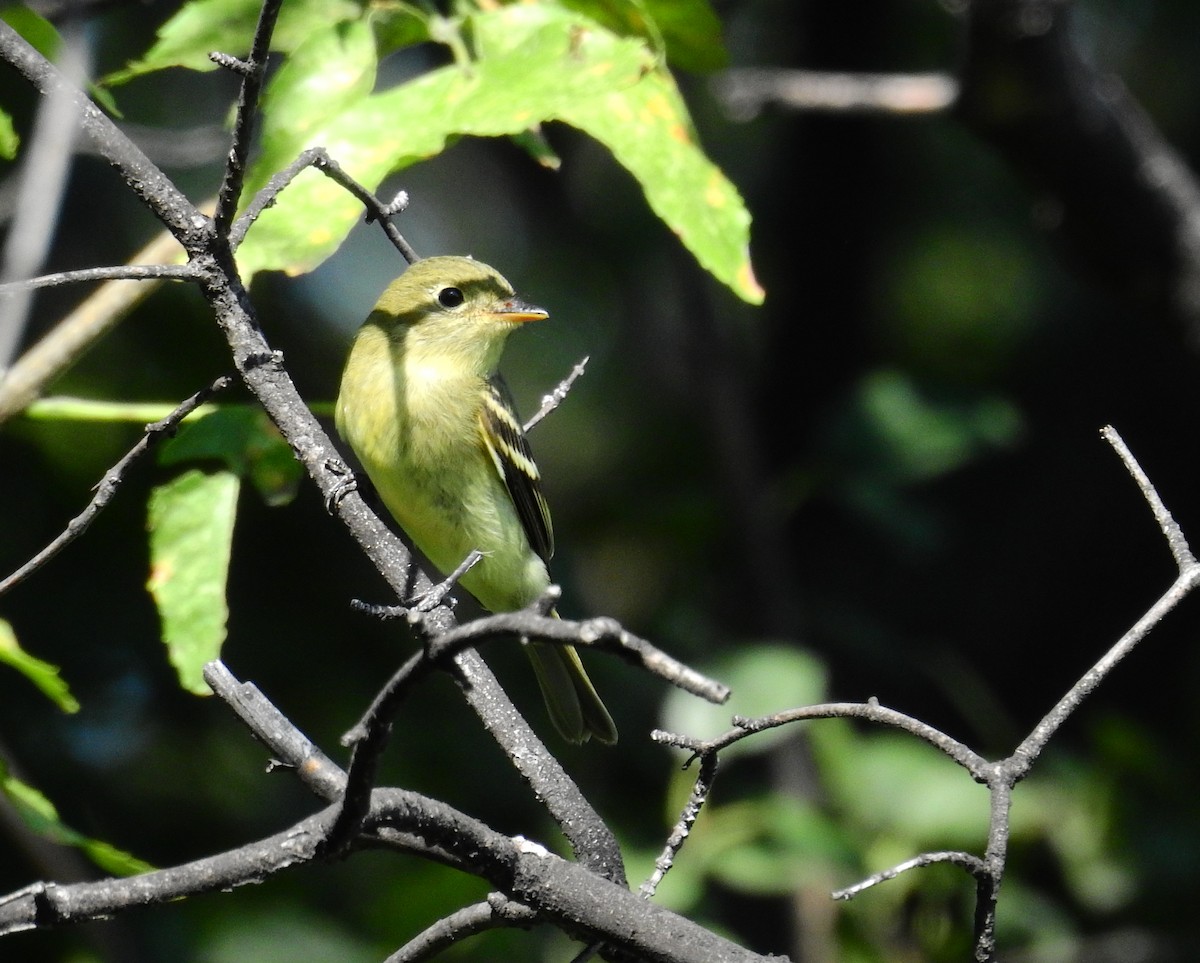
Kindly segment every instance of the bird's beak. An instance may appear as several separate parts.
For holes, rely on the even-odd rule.
[[[550,313],[542,308],[530,304],[516,297],[500,302],[492,313],[498,319],[513,323],[519,323],[546,319]]]

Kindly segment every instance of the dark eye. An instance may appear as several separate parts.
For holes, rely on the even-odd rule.
[[[456,307],[462,304],[465,299],[462,291],[456,287],[447,287],[438,292],[438,301],[443,307],[450,308]]]

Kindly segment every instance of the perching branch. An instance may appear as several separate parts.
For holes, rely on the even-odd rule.
[[[334,852],[351,841],[362,818],[381,756],[400,706],[417,684],[437,668],[483,642],[516,637],[532,641],[610,650],[687,691],[717,703],[728,699],[729,688],[694,671],[624,629],[613,619],[594,619],[577,622],[547,616],[545,612],[557,597],[556,589],[527,609],[487,616],[433,635],[418,608],[409,610],[411,620],[428,638],[424,650],[410,657],[379,692],[360,721],[346,735],[342,741],[354,747],[342,813],[332,831],[330,845]],[[587,852],[576,852],[581,860],[588,861]]]
[[[327,501],[400,599],[429,590],[433,582],[415,565],[408,549],[355,493],[341,493],[346,472],[338,453],[295,389],[281,362],[281,356],[267,344],[232,260],[228,245],[216,237],[214,227],[124,135],[77,90],[68,93],[79,104],[83,126],[101,153],[185,247],[201,287],[226,338],[238,373],[280,430]],[[463,694],[579,852],[587,852],[609,875],[622,876],[620,851],[610,831],[559,764],[542,745],[477,655],[466,651],[455,658]],[[10,61],[40,90],[66,86],[55,70],[6,25],[0,22],[0,56]],[[425,618],[447,629],[456,624],[452,612],[443,606]]]

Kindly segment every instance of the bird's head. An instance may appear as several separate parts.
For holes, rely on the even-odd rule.
[[[507,335],[522,323],[548,318],[548,312],[518,298],[507,280],[490,266],[467,257],[441,256],[422,259],[413,264],[384,291],[367,322],[385,330],[393,343],[403,343],[405,351],[443,356],[454,356],[469,360],[471,368],[484,375],[494,370]]]

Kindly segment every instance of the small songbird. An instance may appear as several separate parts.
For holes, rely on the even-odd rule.
[[[507,336],[523,323],[547,318],[547,312],[517,298],[511,285],[495,269],[467,257],[432,257],[416,261],[386,289],[356,336],[344,370],[335,414],[338,431],[353,449],[389,511],[421,552],[443,573],[453,572],[474,549],[484,556],[458,582],[488,610],[501,613],[526,607],[550,585],[547,564],[554,550],[551,518],[542,494],[538,469],[497,367]],[[615,743],[618,733],[573,647],[532,643],[527,646],[554,727],[569,741]]]

